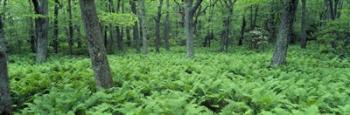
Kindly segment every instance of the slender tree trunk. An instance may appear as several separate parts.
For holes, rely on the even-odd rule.
[[[193,1],[191,0],[185,0],[185,18],[184,22],[185,21],[184,25],[185,29],[185,35],[187,39],[186,43],[187,49],[187,56],[191,58],[194,57],[194,48],[193,27],[193,16],[191,12],[192,8]]]
[[[294,10],[296,10],[297,0],[283,0],[283,4],[284,8],[283,8],[280,27],[278,36],[274,53],[272,59],[271,66],[273,67],[277,67],[281,65],[286,63],[286,59],[288,47],[288,38],[290,38],[291,29],[293,25],[290,24],[294,24],[290,22],[293,21],[295,15],[293,15]]]
[[[4,28],[3,19],[2,19],[4,14],[2,12],[0,15],[0,114],[3,115],[11,115],[12,113],[12,108],[10,92],[9,85],[9,80],[7,64],[7,59],[6,50],[5,39]],[[0,4],[2,1],[0,0]]]
[[[133,38],[134,42],[133,40],[133,45],[137,52],[138,52],[142,51],[140,49],[140,39],[139,32],[140,34],[139,30],[139,26],[138,28],[139,22],[135,22],[137,23],[133,26],[132,30],[133,28]],[[130,0],[129,2],[131,9],[131,11],[134,13],[132,14],[138,15],[137,12],[136,4],[134,0]]]
[[[113,85],[112,76],[109,65],[106,53],[106,50],[103,44],[102,36],[99,21],[96,10],[95,1],[93,0],[80,0],[81,15],[82,15],[83,20],[86,33],[88,40],[89,51],[92,63],[92,66],[95,73],[96,80],[96,84],[97,88],[111,88]]]
[[[306,0],[301,0],[302,2],[302,9],[301,24],[301,38],[300,36],[301,40],[301,48],[306,48],[307,44],[307,37],[306,30],[307,24],[306,26],[307,22],[307,13]]]
[[[164,43],[165,49],[169,51],[170,49],[169,39],[170,35],[169,36],[170,32],[170,18],[169,20],[170,14],[169,12],[170,6],[169,0],[166,0],[166,14],[164,22],[164,37],[163,35],[164,39]]]
[[[58,53],[59,41],[59,29],[58,24],[59,20],[58,22],[59,11],[60,5],[59,0],[55,0],[54,13],[54,26],[53,24],[54,28],[53,26],[54,30],[53,28],[54,32],[54,35],[53,40],[54,38],[53,42],[54,52],[57,53]]]
[[[72,56],[73,52],[73,38],[74,34],[73,25],[72,19],[73,21],[72,12],[72,1],[70,0],[68,0],[67,13],[68,11],[68,42],[69,52]]]
[[[142,52],[143,54],[147,54],[148,52],[148,47],[147,32],[146,22],[145,11],[145,0],[140,0],[139,3],[140,8],[139,9],[140,20],[140,24],[142,32]]]
[[[48,54],[48,28],[49,24],[48,17],[48,0],[32,0],[36,14],[39,14],[44,16],[45,17],[40,17],[35,20],[36,35],[37,45],[37,55],[36,59],[38,63],[42,63],[42,62],[46,61]]]
[[[160,52],[161,40],[160,31],[160,27],[162,12],[163,0],[159,0],[159,3],[157,9],[158,9],[157,14],[158,15],[154,18],[155,20],[156,31],[155,35],[156,33],[156,38],[155,42],[156,46],[156,52]]]

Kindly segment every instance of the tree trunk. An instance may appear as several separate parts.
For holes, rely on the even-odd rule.
[[[139,3],[139,7],[140,7],[139,9],[140,23],[142,34],[142,52],[143,54],[147,54],[148,52],[148,47],[147,32],[146,22],[145,11],[145,0],[140,0]]]
[[[48,54],[48,29],[49,25],[48,16],[48,0],[32,0],[34,5],[35,13],[38,14],[45,16],[43,17],[39,17],[36,19],[35,20],[36,35],[37,45],[37,55],[36,59],[38,63],[42,63],[42,62],[46,61]]]
[[[245,16],[243,16],[242,21],[241,29],[239,42],[238,45],[241,46],[243,45],[244,36],[246,25],[246,21]]]
[[[10,92],[9,85],[9,80],[7,64],[7,60],[6,49],[5,40],[4,27],[2,17],[3,19],[3,13],[1,13],[0,16],[0,114],[3,115],[11,115],[12,113],[12,108]],[[1,3],[1,0],[0,1]]]
[[[170,32],[170,18],[169,20],[170,14],[169,12],[170,6],[169,0],[166,0],[166,7],[167,11],[166,9],[166,14],[164,22],[164,37],[163,35],[164,39],[164,45],[165,49],[169,51],[170,49],[169,39],[170,35],[169,36]]]
[[[297,4],[297,0],[284,0],[283,3],[284,9],[283,7],[283,12],[282,14],[280,27],[278,36],[274,53],[272,59],[271,66],[273,67],[277,67],[281,65],[286,63],[286,59],[288,47],[288,38],[290,38],[291,29],[293,26],[291,22],[295,18],[293,14],[294,11]]]
[[[306,27],[307,21],[307,17],[306,19],[307,13],[306,0],[301,0],[302,2],[302,9],[301,24],[301,38],[300,36],[301,40],[301,48],[306,48],[307,44],[307,38],[306,29],[307,25]]]
[[[54,35],[53,40],[54,38],[53,42],[54,52],[57,53],[58,53],[59,41],[59,32],[58,21],[59,11],[60,5],[59,0],[55,0],[54,13],[54,22],[53,29],[54,27],[53,31]]]
[[[95,1],[93,0],[80,0],[80,5],[81,13],[84,24],[85,29],[88,40],[89,51],[92,63],[92,66],[95,73],[96,83],[97,88],[111,88],[113,85],[112,76],[109,65],[106,53],[106,50],[103,44],[102,34],[101,33],[101,29],[97,15],[96,10]]]
[[[67,13],[68,11],[68,42],[69,52],[72,56],[73,52],[73,34],[74,36],[73,24],[72,19],[73,21],[72,14],[72,1],[70,0],[68,0]]]
[[[140,43],[139,29],[138,24],[139,26],[139,22],[135,22],[137,23],[133,26],[133,41],[134,39],[133,45],[137,52],[140,52],[141,51],[140,47],[141,41]],[[130,0],[129,2],[131,9],[131,11],[134,13],[132,14],[138,15],[137,12],[136,4],[134,0]]]
[[[156,46],[156,52],[160,52],[161,40],[160,31],[160,27],[162,12],[163,0],[159,0],[159,4],[157,8],[158,8],[157,15],[155,18],[156,34],[155,32],[156,36],[155,44]]]
[[[193,17],[198,8],[202,2],[202,0],[196,0],[196,2],[193,6],[193,0],[186,0],[184,2],[186,3],[184,4],[185,14],[184,24],[185,30],[185,34],[187,41],[186,40],[187,51],[187,55],[189,58],[193,58],[195,56],[194,51],[194,41],[193,28],[194,26],[193,21]]]
[[[193,15],[191,13],[192,5],[192,3],[193,5],[192,0],[185,0],[185,18],[184,22],[185,21],[184,25],[185,29],[185,35],[187,39],[186,45],[187,47],[187,56],[191,58],[194,57],[194,47],[193,38],[194,40],[193,35]]]

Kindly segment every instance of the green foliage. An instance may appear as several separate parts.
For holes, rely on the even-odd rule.
[[[11,85],[18,114],[86,114],[90,115],[103,114],[122,114],[133,115],[154,114],[189,115],[218,113],[223,115],[238,114],[332,114],[347,114],[349,109],[349,70],[350,64],[348,60],[341,60],[330,54],[321,54],[318,49],[302,50],[293,46],[289,53],[289,66],[278,69],[269,68],[271,52],[259,53],[252,52],[245,49],[238,49],[232,54],[210,53],[198,49],[198,56],[193,60],[185,58],[182,52],[175,48],[173,52],[157,54],[152,54],[146,57],[138,54],[126,54],[122,56],[109,56],[116,87],[106,91],[96,91],[94,85],[94,76],[88,59],[84,57],[72,59],[68,57],[51,57],[47,63],[40,65],[33,64],[28,57],[10,56],[10,67]]]
[[[131,27],[135,25],[138,19],[134,14],[126,13],[122,14],[116,13],[102,13],[99,17],[102,24],[107,25],[119,26],[124,27]]]

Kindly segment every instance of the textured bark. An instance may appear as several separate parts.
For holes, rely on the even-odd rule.
[[[301,48],[306,48],[307,44],[307,35],[306,30],[307,24],[306,26],[307,22],[307,13],[306,4],[306,0],[301,0],[302,2],[302,9],[301,24],[301,42],[300,40],[301,44]]]
[[[83,20],[86,33],[88,40],[89,51],[92,63],[92,66],[95,73],[96,83],[97,88],[111,88],[113,84],[112,83],[112,76],[110,70],[109,64],[107,59],[106,50],[103,44],[101,29],[100,25],[98,21],[99,20],[97,16],[95,2],[94,0],[80,0],[81,15],[82,15]]]
[[[11,108],[11,99],[9,85],[9,80],[7,64],[6,48],[5,43],[5,38],[3,24],[3,19],[2,21],[3,14],[0,14],[0,115],[11,115],[12,113]]]
[[[143,54],[147,54],[148,52],[148,47],[147,32],[146,22],[145,11],[145,0],[140,0],[139,3],[139,10],[140,22],[140,26],[142,33],[142,52]]]
[[[48,29],[49,25],[48,14],[48,0],[32,0],[34,7],[36,15],[37,14],[43,15],[43,17],[38,17],[35,21],[36,34],[37,46],[36,46],[37,48],[36,53],[37,51],[36,59],[38,63],[42,63],[42,62],[46,61],[48,53]]]
[[[58,49],[59,45],[59,29],[58,24],[59,20],[58,22],[59,11],[60,5],[59,0],[55,0],[54,13],[54,19],[53,32],[54,36],[53,34],[53,42],[54,52],[57,53],[58,53],[59,47]]]
[[[155,42],[156,48],[156,52],[160,52],[161,40],[160,29],[162,12],[163,0],[159,0],[159,3],[157,9],[157,16],[154,18],[155,22],[156,34],[155,32],[156,36]]]
[[[67,13],[68,11],[68,42],[69,52],[72,56],[73,52],[73,39],[74,33],[73,24],[72,19],[73,21],[72,12],[72,0],[68,0]]]
[[[185,24],[184,22],[185,30],[185,34],[187,41],[186,40],[187,51],[187,55],[189,58],[193,58],[195,56],[194,51],[194,39],[193,28],[194,26],[193,21],[193,17],[198,8],[202,2],[202,0],[196,0],[195,4],[193,4],[193,0],[184,0],[185,4],[184,3],[185,15]]]
[[[278,38],[277,38],[275,50],[272,59],[271,66],[273,67],[277,67],[281,65],[286,63],[286,59],[288,47],[288,38],[290,37],[291,29],[293,25],[290,24],[294,24],[290,22],[293,21],[295,15],[291,15],[295,12],[296,9],[295,8],[298,0],[283,0],[283,6],[284,6],[281,17],[281,22],[279,30]]]
[[[164,46],[166,50],[170,50],[169,37],[170,37],[169,33],[170,35],[170,18],[169,20],[170,14],[169,12],[170,6],[169,0],[166,0],[166,7],[167,11],[166,9],[166,14],[164,22],[164,37],[163,35],[164,42]]]

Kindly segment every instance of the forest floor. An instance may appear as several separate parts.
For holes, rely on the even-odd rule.
[[[269,65],[272,54],[271,50],[259,53],[245,49],[236,49],[228,53],[216,53],[202,49],[198,50],[195,59],[187,59],[183,49],[175,49],[167,53],[151,53],[147,56],[134,53],[128,53],[121,55],[109,55],[109,62],[113,72],[115,88],[105,91],[96,91],[93,72],[88,57],[67,57],[51,56],[48,62],[40,65],[34,64],[33,56],[11,56],[9,65],[11,88],[17,113],[24,114],[79,114],[84,113],[93,115],[98,114],[161,114],[172,115],[195,114],[272,114],[306,114],[310,115],[324,113],[343,114],[350,113],[350,61],[340,59],[331,54],[323,54],[317,49],[302,50],[293,46],[289,49],[288,60],[288,65],[280,68],[270,68]]]

